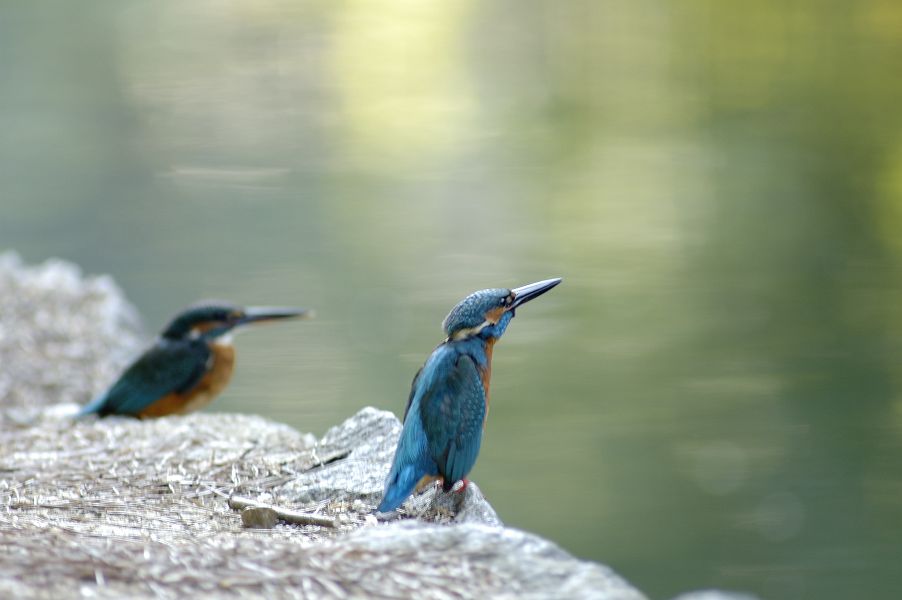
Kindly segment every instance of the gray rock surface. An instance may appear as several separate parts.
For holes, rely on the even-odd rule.
[[[26,267],[14,252],[0,254],[0,397],[2,408],[0,420],[10,418],[25,420],[33,417],[49,405],[64,403],[84,403],[105,387],[140,349],[143,338],[138,314],[109,276],[83,278],[76,265],[58,260],[50,260],[38,266]]]
[[[3,411],[31,410],[27,418],[0,418],[0,598],[172,598],[195,597],[285,598],[559,598],[640,599],[644,596],[605,566],[575,559],[553,544],[534,535],[504,527],[474,483],[462,493],[445,494],[434,488],[406,502],[398,519],[385,523],[372,516],[401,426],[393,414],[367,407],[319,439],[253,415],[198,414],[142,422],[128,419],[70,421],[61,411],[33,409],[57,401],[86,401],[135,351],[139,336],[134,312],[108,278],[81,279],[74,267],[56,262],[30,270],[9,257],[0,260],[0,302],[17,296],[22,304],[0,316],[0,354],[5,369],[0,401]],[[228,507],[232,494],[332,518],[337,527],[277,524],[260,529],[243,528],[241,515]]]

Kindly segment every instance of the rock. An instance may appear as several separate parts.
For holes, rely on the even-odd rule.
[[[561,598],[639,599],[644,596],[604,566],[579,560],[537,536],[503,527],[473,482],[464,493],[444,494],[433,489],[405,503],[402,514],[417,517],[384,524],[370,517],[379,496],[374,487],[384,476],[400,424],[391,414],[368,407],[318,440],[253,415],[200,414],[145,421],[117,418],[71,422],[65,418],[46,417],[30,428],[0,429],[0,507],[0,595],[21,598],[49,598],[69,595],[76,584],[86,597],[183,597],[200,593],[228,597],[349,597],[371,596]],[[227,499],[236,493],[278,506],[331,517],[339,522],[335,528],[278,525],[268,509],[230,510]],[[368,427],[385,435],[367,439]]]
[[[424,493],[413,497],[406,502],[403,508],[408,515],[423,520],[430,520],[438,522],[453,521],[459,523],[480,523],[501,526],[502,522],[490,504],[486,501],[475,482],[471,482],[462,492],[443,493],[438,484]]]
[[[391,413],[371,408],[365,408],[341,425],[328,430],[317,447],[314,466],[301,473],[284,487],[282,493],[300,502],[338,501],[351,502],[355,500],[374,506],[381,495],[386,471],[373,466],[390,463],[400,430],[400,423]]]
[[[47,406],[63,403],[83,403],[104,389],[141,349],[143,337],[137,312],[109,276],[83,278],[75,265],[53,259],[35,267],[24,267],[16,254],[8,252],[0,255],[0,300],[3,308],[0,313],[0,402],[3,408],[0,419],[27,422]]]
[[[382,522],[373,517],[401,425],[391,413],[367,407],[319,439],[253,415],[198,414],[144,421],[122,418],[71,420],[60,410],[33,411],[26,426],[10,417],[0,421],[0,597],[179,598],[185,597],[298,598],[410,597],[435,598],[559,598],[640,599],[644,596],[605,566],[575,559],[555,545],[532,534],[504,527],[474,482],[463,492],[445,494],[434,488],[407,501],[394,521]],[[0,302],[27,290],[12,319],[5,313],[0,348],[5,365],[3,411],[30,405],[48,407],[54,400],[83,401],[97,390],[97,380],[108,381],[139,340],[135,316],[111,281],[101,278],[81,279],[73,267],[55,263],[28,270],[8,256],[0,261]],[[277,517],[283,509],[318,515],[329,525],[285,525]],[[277,508],[232,510],[228,500],[239,495]]]
[[[644,597],[609,569],[598,564],[577,560],[553,544],[534,535],[512,529],[473,523],[450,526],[443,526],[414,521],[406,521],[380,527],[360,530],[324,545],[323,550],[338,568],[346,555],[366,563],[380,556],[385,568],[378,579],[390,585],[369,586],[369,581],[360,589],[366,596],[428,597],[431,587],[435,597],[459,596],[466,598],[587,598],[633,600]],[[398,568],[406,563],[410,569]]]
[[[402,425],[392,413],[368,407],[338,426],[329,430],[317,446],[315,459],[321,462],[302,473],[273,493],[281,500],[306,503],[326,501],[333,502],[347,502],[367,513],[373,512],[381,497],[384,483]],[[497,525],[501,524],[496,513],[484,498],[476,485],[472,483],[464,493],[441,493],[438,488],[433,488],[422,494],[409,499],[401,509],[402,514],[438,522],[476,522]]]
[[[249,507],[241,510],[241,517],[243,526],[248,528],[267,529],[274,527],[278,524],[279,520],[277,512],[271,508],[265,507]]]

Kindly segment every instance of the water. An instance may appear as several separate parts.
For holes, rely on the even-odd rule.
[[[701,586],[743,589],[770,599],[900,597],[902,537],[902,373],[900,369],[902,222],[902,7],[886,0],[734,6],[716,2],[420,2],[167,2],[8,3],[0,11],[0,241],[33,262],[57,255],[115,277],[155,330],[181,306],[206,296],[263,304],[315,306],[318,320],[274,326],[241,336],[237,379],[212,410],[259,412],[317,434],[368,404],[402,413],[411,377],[441,337],[439,322],[454,303],[472,290],[563,276],[565,284],[521,310],[495,354],[491,413],[480,460],[473,476],[508,524],[545,535],[577,555],[610,564],[656,599]]]

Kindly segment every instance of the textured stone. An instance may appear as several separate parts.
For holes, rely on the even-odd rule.
[[[143,337],[138,314],[109,276],[83,278],[75,265],[59,260],[50,260],[38,266],[26,268],[15,253],[0,254],[0,365],[0,403],[3,409],[0,418],[27,421],[49,406],[64,403],[83,403],[105,388],[141,347]]]

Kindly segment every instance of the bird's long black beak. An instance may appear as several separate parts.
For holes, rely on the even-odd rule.
[[[560,283],[563,278],[553,278],[522,286],[511,290],[514,295],[514,300],[509,309],[513,309],[545,293]]]
[[[314,316],[313,310],[288,307],[249,307],[244,310],[244,315],[237,324],[237,326],[266,321],[296,318],[308,319]]]

